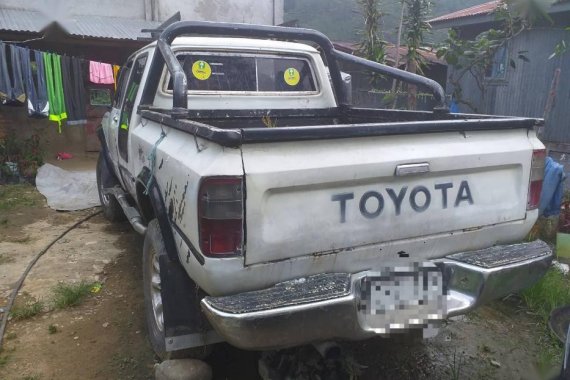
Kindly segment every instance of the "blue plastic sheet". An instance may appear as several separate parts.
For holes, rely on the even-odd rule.
[[[566,178],[563,165],[556,162],[550,157],[546,157],[544,179],[539,206],[540,215],[547,217],[552,216],[559,215],[564,192],[564,181]]]

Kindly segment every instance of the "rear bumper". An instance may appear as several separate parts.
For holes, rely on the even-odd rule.
[[[353,274],[339,273],[323,274],[281,283],[267,289],[223,297],[207,297],[202,300],[202,308],[211,324],[224,339],[235,346],[247,349],[267,349],[288,347],[321,340],[338,339],[356,340],[378,335],[378,331],[361,322],[359,315],[360,296],[359,285],[362,279],[373,272],[367,271]],[[552,251],[542,240],[529,243],[494,247],[478,251],[459,253],[432,262],[443,272],[444,304],[439,319],[465,313],[483,303],[523,289],[533,284],[543,276],[552,262]]]

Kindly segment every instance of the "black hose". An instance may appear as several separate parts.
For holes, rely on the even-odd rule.
[[[101,213],[103,211],[97,211],[80,220],[68,228],[56,238],[46,246],[43,250],[38,253],[28,265],[26,269],[19,279],[12,293],[9,298],[7,306],[4,313],[0,327],[0,349],[2,348],[3,340],[4,335],[8,320],[9,314],[12,308],[18,293],[22,286],[24,281],[29,273],[33,267],[42,256],[58,241],[65,236],[69,232],[77,227],[84,222]]]

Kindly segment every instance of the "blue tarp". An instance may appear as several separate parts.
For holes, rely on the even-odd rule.
[[[566,177],[564,171],[564,166],[556,162],[550,157],[546,157],[544,180],[539,205],[540,215],[547,217],[557,215],[559,215],[564,192],[564,181]]]

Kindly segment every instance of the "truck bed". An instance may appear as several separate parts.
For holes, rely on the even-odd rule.
[[[531,129],[540,124],[540,119],[481,115],[373,109],[342,107],[332,109],[274,110],[188,111],[186,115],[174,115],[168,110],[158,109],[150,107],[141,107],[142,117],[197,136],[227,147],[235,147],[249,143],[316,140],[376,136],[403,135],[409,134],[478,131],[488,130]],[[262,117],[270,117],[275,126],[271,128],[264,125]]]

